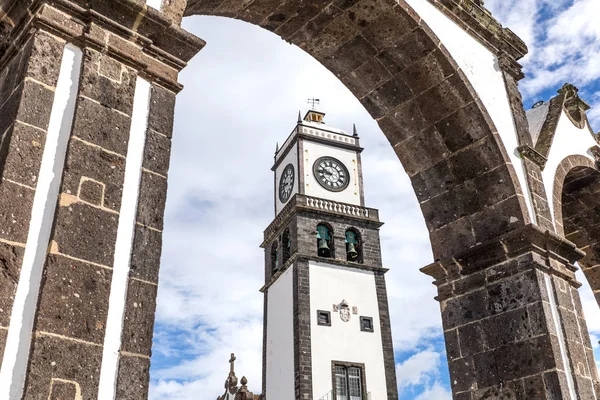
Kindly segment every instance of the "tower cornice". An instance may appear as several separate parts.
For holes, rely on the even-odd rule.
[[[265,248],[283,227],[288,224],[289,220],[298,212],[307,211],[329,217],[334,216],[349,218],[371,224],[377,228],[381,227],[384,223],[379,220],[379,211],[376,209],[312,197],[300,194],[296,194],[291,198],[287,204],[264,231],[264,239],[260,247]]]

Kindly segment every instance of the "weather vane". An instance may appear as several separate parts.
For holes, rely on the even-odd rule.
[[[307,100],[307,103],[312,104],[312,109],[316,109],[316,106],[320,104],[320,99],[312,98]]]

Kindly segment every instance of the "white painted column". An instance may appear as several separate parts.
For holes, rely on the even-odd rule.
[[[83,51],[71,44],[66,44],[64,51],[49,122],[39,175],[35,193],[25,251],[13,306],[4,354],[0,371],[0,400],[21,400],[28,363],[33,328],[43,269],[54,219],[68,142],[70,137],[79,85]]]
[[[138,76],[135,90],[132,119],[129,138],[122,198],[118,226],[113,266],[113,271],[104,344],[98,396],[98,400],[111,400],[115,398],[121,341],[129,278],[130,264],[135,228],[142,167],[150,102],[151,84]]]

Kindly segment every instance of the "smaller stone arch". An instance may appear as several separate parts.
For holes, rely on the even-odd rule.
[[[565,158],[559,165],[555,178],[554,189],[554,206],[556,230],[568,240],[576,244],[579,249],[585,252],[585,256],[579,260],[579,264],[600,306],[600,171],[595,162],[584,156],[575,155]]]
[[[290,232],[289,228],[286,228],[283,233],[282,236],[281,242],[282,248],[282,259],[281,264],[283,265],[287,262],[291,255],[291,248],[292,246]]]
[[[347,261],[359,263],[363,263],[363,245],[362,236],[360,232],[357,228],[351,227],[346,229],[345,234],[346,256]]]
[[[316,247],[317,255],[321,257],[328,258],[335,258],[335,252],[334,231],[333,227],[329,224],[325,222],[319,222],[316,226]]]
[[[270,259],[271,275],[272,275],[278,270],[279,266],[279,244],[278,240],[276,240],[272,243],[270,253]]]

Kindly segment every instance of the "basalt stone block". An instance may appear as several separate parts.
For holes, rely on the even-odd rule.
[[[477,243],[474,235],[473,234],[473,228],[469,218],[463,218],[450,223],[437,230],[430,232],[430,238],[432,242],[436,244],[433,248],[433,255],[436,260],[444,259],[460,253],[473,246]]]
[[[120,399],[135,400],[143,400],[147,399],[149,387],[150,365],[150,359],[141,357],[120,355],[119,366],[117,381],[117,389],[116,398]]]
[[[73,125],[73,135],[110,151],[126,156],[131,122],[131,118],[115,110],[94,102],[84,97],[79,97],[77,108]]]
[[[452,361],[453,360],[461,357],[459,341],[458,330],[454,330],[444,331],[444,336],[448,360]]]
[[[47,259],[36,322],[37,329],[43,331],[57,334],[99,344],[103,343],[104,338],[112,271],[107,269],[72,260],[59,255],[50,254]]]
[[[343,83],[352,91],[357,98],[361,98],[388,80],[393,76],[385,69],[379,60],[372,57],[354,71],[350,73],[342,79]]]
[[[93,400],[97,398],[102,354],[102,347],[60,338],[37,334],[33,341],[24,399],[46,399],[49,394],[52,381],[54,379],[76,382],[81,387],[81,400]]]
[[[157,285],[150,284],[134,280],[130,280],[128,289],[122,340],[122,350],[132,353],[145,355],[149,357],[151,353],[154,319],[156,305]]]
[[[2,181],[0,184],[0,238],[15,242],[22,243],[26,243],[33,202],[34,191],[30,189],[20,186],[8,181]]]
[[[450,299],[442,302],[442,317],[444,329],[450,329],[480,320],[490,315],[487,305],[487,294],[484,288],[465,295]]]
[[[476,390],[472,395],[472,400],[529,400],[525,395],[523,385],[521,381],[515,381],[488,388]],[[540,400],[545,399],[542,396]]]
[[[507,278],[499,282],[486,286],[488,303],[487,306],[491,314],[499,314],[510,310],[514,310],[542,300],[540,289],[541,284],[538,278],[536,271],[530,270]]]
[[[9,140],[8,151],[4,165],[4,169],[3,174],[5,178],[28,186],[35,187],[40,170],[42,156],[45,143],[46,134],[41,130],[16,122]]]
[[[67,193],[77,196],[80,192],[80,185],[85,181],[90,179],[104,184],[104,207],[116,211],[120,210],[122,194],[122,187],[124,180],[125,163],[126,159],[120,156],[104,151],[100,148],[88,145],[78,140],[71,140],[68,148],[62,185],[61,192]]]
[[[0,243],[0,326],[7,327],[9,326],[14,297],[19,279],[19,275],[22,263],[24,249],[20,247],[16,247],[5,243]]]
[[[7,329],[0,329],[0,360],[2,356],[3,357],[8,331],[8,327],[4,327]]]
[[[395,12],[390,10],[376,19],[362,30],[361,34],[374,46],[380,51],[384,50],[404,36],[412,31],[417,25],[416,21],[403,12]]]
[[[359,35],[343,45],[330,56],[323,60],[323,64],[333,73],[338,77],[342,77],[355,70],[367,60],[373,57],[377,52],[374,47],[361,36]]]
[[[293,16],[289,19],[282,25],[276,29],[276,33],[286,40],[290,38],[293,34],[299,30],[312,19],[318,15],[322,8],[318,5],[310,4],[304,4],[303,6],[297,5],[299,7],[295,16]]]
[[[474,102],[459,110],[438,122],[436,126],[449,150],[454,152],[463,148],[483,138],[485,133],[482,127],[487,127],[487,122],[480,112],[478,105]]]
[[[80,88],[80,94],[92,99],[109,108],[117,110],[127,115],[131,115],[133,104],[133,98],[135,91],[137,75],[135,71],[122,65],[123,70],[120,75],[119,79],[115,79],[115,67],[113,62],[102,62],[103,58],[110,57],[87,48],[84,54],[83,67]]]
[[[436,123],[442,119],[455,112],[466,105],[471,101],[472,96],[467,87],[459,75],[456,74],[437,85],[420,94],[415,98],[424,116],[430,123]]]
[[[481,323],[473,323],[471,324],[465,325],[458,328],[458,334],[460,341],[460,350],[463,357],[469,356],[475,354],[480,353],[484,350],[484,346],[490,348],[484,337]],[[484,325],[488,326],[487,321]]]
[[[530,324],[527,308],[525,307],[519,309],[492,316],[482,326],[485,336],[482,338],[488,347],[493,349],[499,347],[512,343],[522,341],[534,336],[534,332]]]
[[[150,130],[147,130],[146,143],[144,152],[143,167],[147,169],[165,176],[168,174],[170,160],[171,146],[171,139],[163,135]]]
[[[416,103],[412,99],[401,104],[396,108],[388,113],[385,117],[379,120],[379,126],[385,134],[392,146],[394,146],[405,140],[418,134],[425,129],[428,125]]]
[[[149,282],[158,283],[159,271],[162,248],[162,233],[146,228],[140,226],[136,226],[131,263],[130,276]]]
[[[492,350],[487,352],[479,353],[473,356],[474,368],[477,379],[477,386],[480,388],[494,386],[500,384],[500,379],[494,353]]]
[[[402,103],[411,99],[413,95],[403,78],[399,74],[363,98],[361,102],[373,118],[377,119],[382,117]]]
[[[29,77],[52,87],[56,86],[61,66],[65,43],[57,38],[50,35],[43,31],[38,31],[34,39],[32,50],[27,67],[26,75]]]
[[[537,374],[555,368],[556,364],[554,358],[554,354],[551,336],[545,335],[498,348],[494,350],[494,355],[499,375],[502,381],[508,381],[526,376]]]
[[[422,171],[430,168],[445,158],[448,152],[437,132],[433,127],[422,131],[418,134],[407,139],[394,147],[394,149],[409,176],[413,176]]]
[[[46,130],[48,126],[54,98],[54,92],[40,84],[28,80],[24,82],[21,97],[21,101],[16,118],[20,121],[33,126]]]
[[[465,357],[467,358],[462,358],[449,362],[449,367],[450,379],[453,384],[452,388],[454,392],[461,392],[469,390],[472,388],[476,381],[476,377],[474,369],[474,363],[472,357]]]
[[[174,113],[176,98],[176,94],[166,89],[153,84],[151,94],[148,121],[148,128],[167,136],[168,138],[172,137],[174,117]]]
[[[402,71],[415,62],[436,49],[438,47],[422,29],[416,29],[411,33],[400,38],[393,44],[377,55],[385,67],[393,74]]]
[[[439,49],[428,54],[412,64],[400,73],[414,94],[417,95],[432,87],[441,83],[455,72],[455,68],[449,61],[447,57]]]
[[[75,383],[62,381],[53,380],[51,384],[51,389],[50,394],[47,400],[73,400],[77,399],[77,387]]]
[[[104,196],[104,184],[90,180],[86,180],[82,179],[80,183],[78,196],[82,201],[98,206],[103,206]]]
[[[142,174],[140,192],[138,203],[138,208],[137,221],[144,225],[157,229],[162,230],[163,226],[163,219],[166,200],[167,180],[164,178],[151,173],[143,172]]]
[[[83,203],[76,203],[66,206],[58,207],[56,222],[53,240],[57,242],[60,253],[91,262],[109,266],[113,264],[118,221],[118,215],[105,211]]]
[[[498,149],[498,145],[491,136],[483,139],[469,148],[450,157],[450,163],[454,175],[461,180],[470,180],[491,170],[503,165],[503,159]]]

